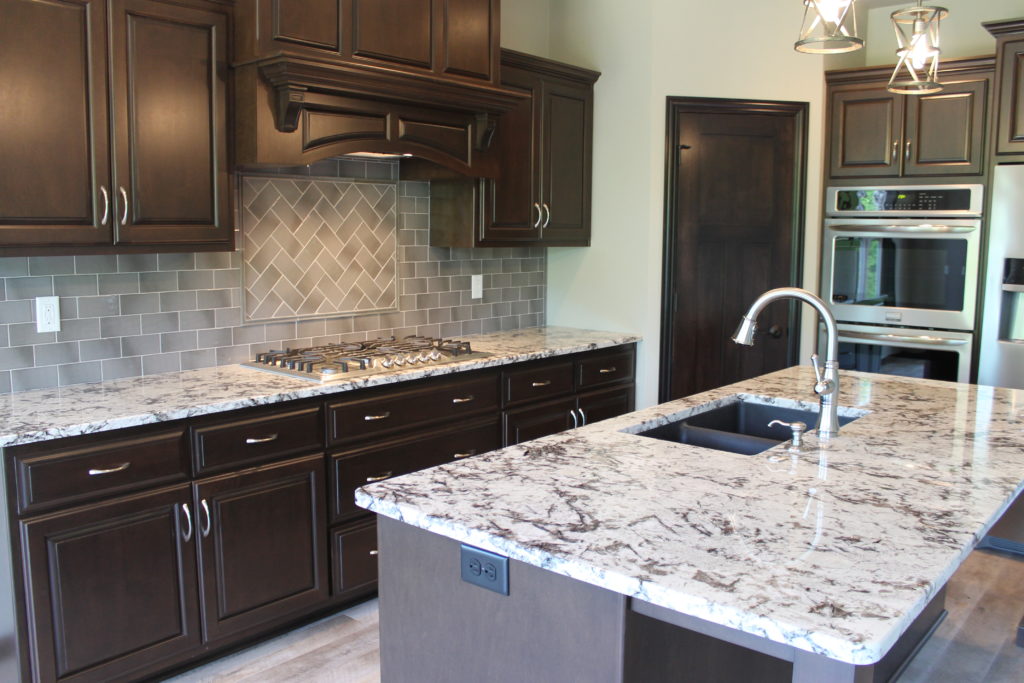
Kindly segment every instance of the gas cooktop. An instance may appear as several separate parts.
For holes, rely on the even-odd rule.
[[[273,350],[257,354],[255,359],[241,365],[262,370],[322,382],[339,381],[399,369],[438,365],[471,359],[489,357],[489,353],[473,351],[469,342],[420,336],[410,336],[399,340],[393,337],[360,342],[347,342],[295,349]]]

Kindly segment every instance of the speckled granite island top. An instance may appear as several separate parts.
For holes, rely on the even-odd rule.
[[[723,404],[741,397],[816,410],[810,368],[793,368],[568,432],[369,486],[357,492],[358,504],[387,517],[666,608],[851,664],[872,664],[884,655],[1021,489],[1024,472],[1024,391],[843,372],[839,415],[862,414],[825,446],[811,433],[798,453],[784,444],[750,457],[657,440],[631,433],[674,420],[707,403]]]
[[[0,396],[0,447],[128,427],[348,391],[358,389],[610,347],[640,341],[637,335],[557,327],[543,327],[466,337],[474,349],[492,354],[488,357],[441,365],[405,370],[394,370],[355,379],[325,384],[274,374],[236,365],[70,386],[58,389],[32,391]]]

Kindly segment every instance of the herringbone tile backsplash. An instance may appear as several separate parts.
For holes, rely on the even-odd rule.
[[[266,349],[413,334],[452,337],[545,324],[546,252],[543,248],[489,249],[429,248],[429,183],[398,181],[398,163],[348,158],[319,162],[311,167],[274,169],[274,176],[245,175],[240,194],[238,252],[222,253],[27,257],[0,258],[0,393],[239,363]],[[36,333],[33,298],[60,296],[61,332]],[[483,274],[483,299],[470,298],[470,275]]]

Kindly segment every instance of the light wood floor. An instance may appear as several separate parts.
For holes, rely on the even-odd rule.
[[[975,551],[950,581],[947,596],[948,617],[899,679],[899,683],[1021,683],[1024,679],[1024,648],[1015,645],[1016,628],[1024,613],[1024,558],[993,551]],[[371,683],[379,680],[378,604],[373,600],[348,610],[171,679],[172,683],[265,683],[300,680],[304,683]]]

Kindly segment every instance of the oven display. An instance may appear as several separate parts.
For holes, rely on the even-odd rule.
[[[931,211],[941,212],[950,211],[965,211],[970,209],[971,189],[957,189],[937,188],[919,189],[905,188],[897,190],[870,188],[839,190],[836,195],[836,210],[843,211],[871,213],[888,212]]]

